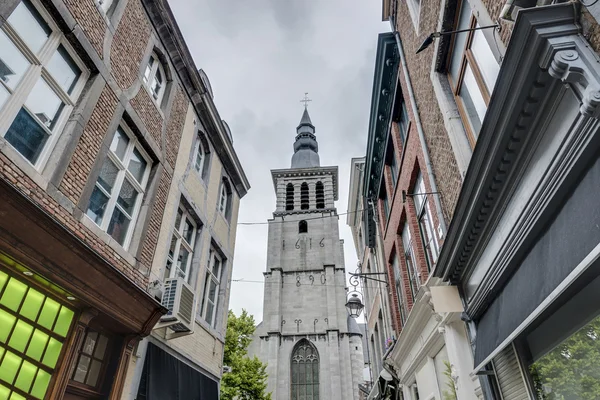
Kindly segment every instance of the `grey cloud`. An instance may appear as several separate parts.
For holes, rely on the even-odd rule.
[[[302,105],[298,102],[307,90],[313,101],[308,108],[316,128],[322,165],[338,165],[340,174],[338,212],[346,213],[350,158],[364,155],[365,149],[377,33],[387,30],[388,26],[380,22],[380,2],[359,0],[229,0],[170,0],[171,5],[197,64],[209,74],[220,114],[230,125],[234,138],[234,145],[252,186],[251,190],[242,200],[239,216],[241,222],[267,222],[275,207],[275,195],[272,184],[270,169],[289,167],[296,127],[302,114]],[[262,281],[266,265],[267,225],[240,226],[236,241],[233,278]],[[263,284],[235,281],[232,285],[230,308],[239,313],[243,307],[253,314],[258,322],[262,319]],[[340,233],[345,242],[346,267],[351,272],[357,262],[350,231],[345,224],[345,216],[340,216]]]

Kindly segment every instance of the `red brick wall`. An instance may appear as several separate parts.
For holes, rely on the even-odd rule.
[[[161,141],[162,134],[163,118],[157,107],[157,106],[151,98],[148,92],[144,87],[141,87],[135,97],[131,100],[131,104],[142,120],[146,128],[158,146],[158,147],[162,149],[162,139]]]
[[[172,179],[172,175],[164,169],[161,177],[155,199],[150,216],[150,220],[147,229],[146,235],[143,244],[139,261],[147,267],[151,267],[154,254],[159,235],[165,208]]]
[[[128,263],[113,249],[75,218],[30,178],[17,167],[4,155],[0,152],[0,179],[10,182],[14,186],[16,186],[21,193],[36,203],[46,212],[54,217],[58,222],[91,247],[101,256],[116,268],[123,272],[126,276],[142,287],[147,287],[147,278],[137,269]]]
[[[141,4],[140,0],[129,0],[123,15],[120,21],[112,43],[111,52],[111,63],[112,73],[120,88],[125,89],[130,87],[138,76],[142,59],[150,37],[151,30],[151,26]]]
[[[165,143],[166,141],[166,160],[172,168],[174,168],[177,157],[179,145],[189,103],[185,94],[179,87],[178,85],[174,85],[173,95],[174,99],[171,111],[171,117],[167,125]]]
[[[168,194],[171,186],[172,176],[168,171],[173,169],[179,151],[180,141],[189,102],[185,93],[174,76],[172,89],[173,102],[172,111],[163,118],[168,122],[166,138],[167,148],[162,150],[163,117],[145,89],[141,88],[135,98],[129,102],[143,124],[160,148],[161,154],[157,154],[155,159],[163,159],[171,166],[165,169],[155,165],[155,170],[162,171],[156,188],[146,194],[154,198],[144,198],[144,203],[151,205],[145,220],[141,221],[145,226],[139,247],[137,265],[131,265],[110,246],[85,226],[70,211],[59,203],[62,195],[75,204],[79,204],[84,189],[95,174],[93,170],[106,134],[111,134],[109,127],[118,105],[127,106],[126,96],[107,83],[103,89],[84,127],[71,158],[65,161],[66,169],[57,191],[53,190],[51,195],[39,186],[5,156],[0,154],[0,178],[11,182],[18,190],[56,218],[57,222],[79,237],[112,265],[141,287],[147,288],[148,279],[145,268],[151,266],[158,238]],[[151,24],[139,0],[128,0],[127,5],[111,46],[111,73],[120,88],[126,89],[138,82],[140,65],[151,36]],[[80,1],[65,0],[68,9],[81,26],[95,51],[101,56],[107,24],[97,18],[100,14],[91,0]],[[94,96],[81,96],[83,101]],[[51,157],[64,157],[61,153]]]
[[[89,121],[84,129],[83,133],[78,143],[70,163],[60,185],[60,189],[73,203],[77,204],[79,200],[96,159],[112,118],[118,102],[117,97],[108,85],[105,86]]]
[[[92,0],[64,0],[65,4],[76,20],[96,51],[100,58],[103,58],[103,47],[104,39],[107,27],[105,19]]]
[[[442,194],[441,200],[445,219],[450,222],[460,190],[462,182],[452,147],[446,132],[442,115],[437,102],[430,76],[434,46],[416,55],[416,51],[427,35],[436,30],[440,5],[439,1],[429,0],[421,0],[420,35],[416,35],[413,23],[405,0],[398,0],[397,29],[401,37],[413,90],[415,94],[418,110],[421,120],[436,182],[439,190]],[[411,107],[407,100],[407,108],[410,114],[410,118],[414,123],[414,118]],[[408,93],[406,83],[402,77],[401,82],[404,93]],[[403,76],[402,70],[399,75]]]

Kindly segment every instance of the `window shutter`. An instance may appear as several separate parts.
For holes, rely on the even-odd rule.
[[[520,366],[513,348],[512,344],[503,350],[493,359],[493,363],[499,387],[503,400],[531,400],[529,396],[527,388],[522,375]]]

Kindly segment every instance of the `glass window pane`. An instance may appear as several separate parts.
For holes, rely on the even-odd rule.
[[[0,110],[1,110],[4,104],[9,97],[10,95],[8,91],[6,90],[2,84],[0,84]],[[1,59],[0,61],[1,63]]]
[[[450,75],[452,79],[453,84],[457,84],[462,59],[465,48],[466,42],[469,32],[464,32],[454,35],[454,44],[452,52],[452,57],[449,68]],[[465,29],[469,28],[471,15],[470,6],[469,8],[468,2],[463,2],[461,7],[457,30]]]
[[[154,56],[153,54],[150,58],[145,70],[143,79],[145,83],[148,83],[149,81],[152,69],[152,67],[155,61]]]
[[[120,206],[131,216],[133,213],[135,206],[136,200],[138,196],[138,192],[130,182],[126,178],[123,182],[117,201]]]
[[[96,348],[94,352],[94,357],[98,359],[103,360],[105,355],[106,350],[108,341],[107,337],[103,335],[99,335],[98,342],[96,346]]]
[[[214,303],[216,302],[217,290],[217,282],[216,282],[213,280],[211,280],[209,288],[209,299]]]
[[[119,159],[123,160],[123,158],[129,142],[129,139],[126,134],[122,131],[120,127],[116,131],[111,142],[110,149]]]
[[[117,175],[119,171],[116,165],[107,157],[102,165],[98,179],[98,184],[103,188],[109,193],[111,193],[115,183]]]
[[[213,274],[214,274],[216,278],[220,280],[220,272],[221,262],[219,258],[215,255],[214,257]]]
[[[55,52],[49,62],[46,68],[58,83],[67,93],[71,94],[76,83],[81,74],[81,71],[63,46],[61,44]]]
[[[89,367],[90,361],[90,357],[83,355],[81,355],[79,361],[77,365],[73,379],[74,380],[78,382],[83,383],[85,382],[85,378]]]
[[[100,225],[103,219],[104,214],[109,198],[96,186],[91,196],[89,206],[86,215],[92,219],[96,224]]]
[[[174,235],[173,236],[172,234],[171,245],[169,249],[169,255],[168,253],[169,258],[174,259],[175,250],[177,243],[178,238]]]
[[[120,244],[122,245],[124,244],[130,222],[130,219],[123,213],[119,209],[115,207],[109,226],[107,232],[110,235]]]
[[[135,148],[131,157],[128,168],[131,173],[137,181],[141,183],[146,169],[147,163],[140,153],[137,148]]]
[[[98,333],[96,332],[88,332],[85,339],[84,344],[83,342],[82,352],[89,355],[92,355],[98,337]]]
[[[38,52],[47,40],[51,32],[49,27],[28,0],[25,0],[19,4],[7,20],[34,53]]]
[[[5,139],[20,153],[28,160],[34,164],[37,160],[48,138],[48,134],[24,108],[21,109],[6,134]]]
[[[98,379],[99,373],[102,365],[100,361],[92,360],[89,370],[89,374],[88,375],[85,383],[90,386],[96,386]]]
[[[184,246],[180,246],[180,247],[177,264],[178,268],[178,274],[179,276],[184,278],[186,277],[187,265],[190,253],[189,252]]]
[[[184,225],[184,227],[183,236],[188,243],[191,244],[193,243],[194,227],[189,219],[186,218]]]
[[[10,88],[14,90],[27,68],[29,67],[30,63],[4,32],[0,30],[0,79]]]
[[[463,101],[466,113],[473,131],[476,137],[479,131],[486,112],[487,107],[478,86],[471,68],[467,65],[461,89],[459,94]]]
[[[600,381],[600,317],[596,317],[585,326],[565,340],[549,352],[545,354],[534,362],[529,369],[534,381],[534,389],[538,399],[597,399]]]
[[[158,99],[159,96],[163,85],[163,77],[160,68],[157,68],[156,71],[153,81],[152,80],[151,90],[155,99]]]
[[[214,305],[209,301],[207,305],[206,317],[205,320],[210,324],[212,324],[212,320],[214,309]]]
[[[181,221],[183,216],[183,212],[180,208],[179,210],[178,208],[175,221],[175,228],[178,232],[180,229]]]
[[[488,42],[485,37],[484,33],[480,30],[473,32],[473,40],[471,46],[472,52],[483,78],[490,95],[493,90],[500,68],[500,66],[496,60]],[[476,27],[480,27],[478,23]]]
[[[41,123],[49,129],[53,130],[61,111],[64,107],[64,104],[41,76],[30,93],[25,103],[30,112],[37,117]]]

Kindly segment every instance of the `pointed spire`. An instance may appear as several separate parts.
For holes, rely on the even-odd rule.
[[[304,102],[305,108],[298,126],[296,138],[294,145],[294,154],[292,158],[292,168],[303,168],[318,167],[320,163],[318,152],[318,145],[315,134],[315,128],[310,118],[307,108],[307,104],[309,100],[305,92],[305,99],[301,100]]]
[[[309,115],[307,108],[305,108],[299,126],[301,126],[307,124],[312,126],[312,122]]]

